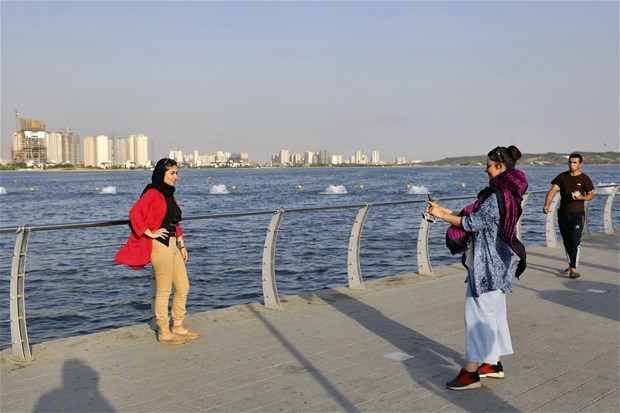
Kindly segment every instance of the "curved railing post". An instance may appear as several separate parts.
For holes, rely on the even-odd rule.
[[[265,239],[262,266],[262,283],[264,304],[266,308],[282,310],[277,288],[275,274],[275,245],[280,223],[284,210],[279,208],[273,215],[269,225]]]
[[[605,204],[603,220],[604,224],[604,230],[605,234],[612,234],[616,231],[614,231],[612,216],[612,208],[615,196],[620,188],[620,185],[618,185],[612,189],[607,200]]]
[[[12,265],[10,283],[10,318],[12,349],[12,361],[28,363],[34,360],[30,350],[29,342],[26,324],[25,303],[25,279],[27,251],[30,232],[30,227],[20,227],[17,232],[12,261]]]
[[[531,195],[531,192],[526,192],[528,193],[525,193],[521,202],[521,206],[522,212],[521,217],[519,217],[516,228],[516,235],[519,240],[522,240],[521,233],[521,222],[524,214],[523,213],[525,210],[525,206],[528,200]]]
[[[549,210],[546,216],[546,243],[547,247],[551,248],[555,248],[559,247],[557,240],[555,229],[556,216],[557,210],[557,205],[560,198],[560,193],[556,192],[550,203]]]
[[[421,275],[433,275],[430,259],[428,251],[428,236],[430,227],[430,223],[423,219],[422,219],[418,233],[417,248],[418,272]]]
[[[582,238],[584,235],[587,239],[591,239],[591,237],[588,224],[589,219],[588,218],[588,210],[590,202],[591,201],[584,201],[584,221],[582,233]]]
[[[361,234],[364,223],[371,204],[367,204],[359,210],[351,230],[348,247],[348,264],[347,268],[349,288],[355,290],[365,290],[361,273],[360,262],[360,246]]]

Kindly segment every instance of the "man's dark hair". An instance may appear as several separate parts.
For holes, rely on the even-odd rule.
[[[568,159],[575,158],[576,158],[580,161],[578,162],[581,163],[583,162],[582,156],[578,153],[573,153],[569,155]]]

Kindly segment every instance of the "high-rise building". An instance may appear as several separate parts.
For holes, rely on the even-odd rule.
[[[51,132],[47,133],[47,142],[46,146],[47,152],[47,162],[53,164],[63,164],[80,165],[79,135],[66,129],[65,131]]]
[[[183,151],[179,150],[174,151],[174,150],[170,151],[169,152],[168,158],[173,159],[178,163],[182,163],[184,158],[183,159],[184,156]]]
[[[291,155],[290,160],[293,165],[302,165],[302,155],[299,153],[295,153]]]
[[[95,137],[90,136],[84,138],[84,165],[101,168],[110,168],[113,164],[112,159],[112,155],[114,148],[113,140],[104,135],[99,135]]]
[[[379,156],[379,151],[377,150],[373,150],[371,153],[371,163],[374,164],[379,164],[380,161]]]
[[[280,165],[282,166],[286,166],[290,164],[291,162],[290,151],[287,149],[283,149],[281,150],[280,151]]]
[[[343,164],[343,156],[341,155],[332,155],[331,158],[331,164],[334,165],[338,165]]]
[[[80,146],[80,141],[78,133],[70,132],[68,128],[64,130],[60,132],[62,141],[62,155],[63,163],[67,163],[73,165],[81,165]]]
[[[115,166],[131,165],[139,167],[145,167],[149,164],[148,149],[148,137],[139,133],[138,135],[129,135],[128,137],[112,138],[114,145],[114,157],[113,161]]]
[[[64,163],[63,161],[62,148],[62,134],[59,132],[50,132],[47,136],[47,162],[54,164],[60,164]]]
[[[12,161],[16,163],[22,163],[43,164],[47,163],[47,132],[43,131],[32,131],[24,130],[13,133],[13,144],[11,152]]]
[[[228,162],[228,157],[225,152],[221,151],[216,151],[215,158],[215,162],[219,164],[224,164]]]
[[[355,164],[360,164],[358,165],[366,164],[368,163],[368,159],[367,155],[362,151],[364,150],[359,150],[355,152],[355,153],[351,158],[351,162]]]
[[[130,149],[130,153],[133,158],[136,165],[141,167],[145,166],[149,160],[148,141],[148,136],[141,134],[136,135],[131,135],[127,138]]]
[[[21,130],[16,130],[13,136],[13,145],[11,149],[11,153],[12,161],[18,163],[25,163],[42,164],[47,163],[47,133],[45,130],[45,125],[42,120],[26,119],[20,118]],[[18,113],[16,111],[16,128],[17,126]]]
[[[318,156],[317,163],[320,165],[329,165],[331,160],[329,152],[325,149],[322,149],[318,151]]]

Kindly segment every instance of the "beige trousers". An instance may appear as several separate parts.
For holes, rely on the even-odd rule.
[[[170,237],[168,247],[156,240],[152,240],[153,246],[151,257],[151,261],[155,282],[155,289],[154,312],[157,325],[160,331],[168,329],[170,325],[170,320],[168,312],[168,308],[173,284],[175,290],[172,303],[172,308],[171,313],[172,319],[175,324],[182,324],[186,313],[186,302],[190,286],[184,260],[176,244],[176,237]]]

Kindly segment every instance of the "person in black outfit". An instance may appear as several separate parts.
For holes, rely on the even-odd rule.
[[[551,181],[552,186],[546,196],[543,212],[548,214],[550,204],[557,190],[560,190],[561,199],[558,214],[558,223],[569,266],[562,272],[572,278],[579,278],[581,274],[577,271],[580,255],[580,243],[585,221],[585,206],[584,202],[592,200],[595,188],[590,178],[581,171],[583,160],[581,155],[577,153],[569,155],[568,162],[569,170],[558,175]]]

